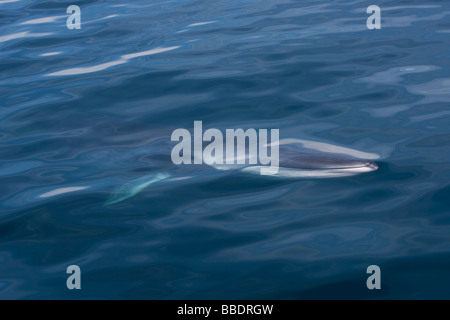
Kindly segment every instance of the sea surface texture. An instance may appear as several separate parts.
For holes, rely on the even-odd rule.
[[[0,0],[0,299],[287,299],[389,299],[450,298],[450,5],[449,1],[248,0],[98,1]],[[280,129],[280,138],[312,141],[327,149],[336,146],[375,155],[378,170],[352,176],[292,179],[260,176],[232,170],[220,171],[207,166],[173,167],[171,133],[178,128],[193,129],[194,121],[202,121],[204,129]],[[66,268],[72,264],[81,268],[81,290],[68,290]],[[369,290],[366,285],[368,265],[381,267],[381,290]],[[381,9],[381,29],[367,29],[368,6],[377,4]],[[81,10],[81,29],[67,29],[68,6],[77,5]]]

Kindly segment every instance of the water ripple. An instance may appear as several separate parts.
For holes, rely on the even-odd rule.
[[[202,0],[81,2],[82,30],[66,29],[66,4],[57,1],[1,0],[0,74],[0,298],[73,299],[61,280],[68,265],[78,264],[83,271],[83,298],[217,299],[332,298],[449,298],[450,190],[449,116],[450,72],[448,45],[450,4],[440,1],[387,1],[382,3],[382,30],[367,30],[366,1],[269,0],[218,1],[213,4]],[[172,131],[178,128],[191,128],[198,119],[208,128],[279,128],[282,144],[296,142],[303,152],[324,152],[376,160],[379,170],[359,175],[319,180],[304,176],[293,179],[267,179],[239,172],[221,172],[207,166],[174,167],[170,159]],[[371,264],[379,264],[385,276],[381,293],[365,291],[365,269]]]

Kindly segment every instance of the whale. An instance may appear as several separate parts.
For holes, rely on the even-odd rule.
[[[155,154],[151,156],[159,165],[162,170],[128,181],[114,189],[104,204],[106,206],[114,205],[133,197],[152,185],[176,183],[185,180],[195,180],[207,175],[220,175],[236,173],[260,176],[261,179],[319,179],[348,177],[378,171],[376,160],[381,158],[378,154],[361,151],[354,149],[323,142],[291,138],[278,141],[279,153],[279,167],[276,174],[270,175],[261,175],[261,165],[231,164],[174,165],[167,154]]]

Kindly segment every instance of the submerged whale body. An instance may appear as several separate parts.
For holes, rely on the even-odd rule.
[[[373,160],[380,158],[377,154],[362,152],[357,150],[324,143],[297,139],[279,140],[279,167],[276,174],[261,177],[291,179],[309,179],[346,177],[375,171],[379,168]],[[176,166],[174,165],[166,171],[148,175],[135,180],[130,181],[123,185],[115,189],[104,205],[111,205],[120,202],[132,197],[151,185],[161,183],[173,183],[180,180],[193,179],[203,171],[198,168],[208,165],[182,165]],[[217,169],[217,173],[224,171],[236,171],[251,174],[260,175],[262,166],[258,165],[220,165],[212,164],[211,167]]]

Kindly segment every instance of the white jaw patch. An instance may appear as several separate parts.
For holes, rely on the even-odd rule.
[[[334,178],[352,176],[364,173],[375,171],[379,168],[375,163],[369,162],[371,163],[363,162],[361,161],[360,165],[356,164],[352,167],[348,167],[327,169],[299,169],[280,167],[277,174],[273,176],[280,178],[311,178],[309,179],[318,178]],[[248,167],[241,170],[243,172],[260,175],[260,166],[251,166],[253,167]]]

